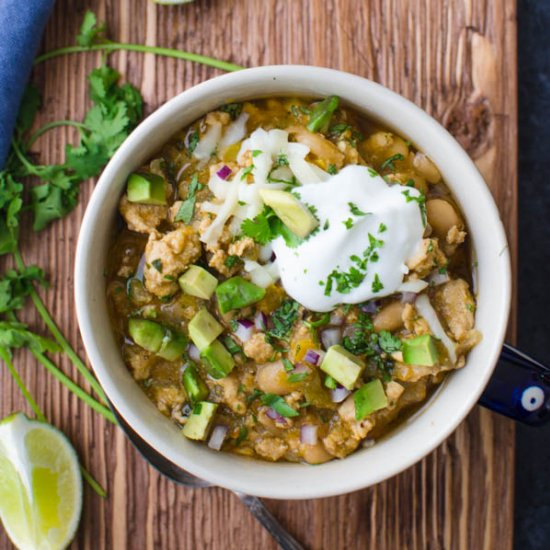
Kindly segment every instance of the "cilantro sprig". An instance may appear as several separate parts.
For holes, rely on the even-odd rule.
[[[279,236],[283,237],[288,247],[295,248],[304,241],[292,232],[277,216],[271,207],[265,206],[263,211],[259,215],[252,219],[248,218],[243,221],[241,225],[241,230],[242,234],[251,238],[260,245],[264,245],[273,240]]]
[[[38,419],[47,420],[21,379],[12,361],[11,350],[23,347],[28,349],[38,361],[72,392],[111,422],[115,422],[114,416],[106,406],[106,398],[102,388],[61,332],[35,289],[34,284],[44,284],[44,276],[40,269],[34,266],[26,267],[19,250],[19,230],[21,213],[28,210],[33,216],[33,227],[37,232],[72,211],[78,200],[80,182],[97,175],[141,117],[142,100],[138,90],[129,84],[118,85],[119,73],[106,65],[91,72],[88,78],[92,105],[82,122],[71,120],[51,121],[28,136],[40,105],[40,95],[35,87],[29,86],[23,98],[12,143],[12,150],[4,169],[0,171],[0,255],[12,254],[18,270],[8,270],[0,279],[0,356],[26,400]],[[228,71],[241,70],[240,66],[189,52],[153,46],[115,42],[107,39],[105,25],[98,23],[94,13],[87,11],[77,39],[77,45],[64,47],[48,52],[35,58],[35,65],[62,55],[92,51],[103,51],[107,53],[120,50],[148,53],[196,62]],[[63,126],[70,126],[78,129],[79,137],[77,144],[66,147],[64,159],[57,164],[45,165],[37,164],[30,154],[30,149],[42,135],[51,130]],[[45,353],[63,351],[98,396],[98,401],[66,376],[49,358]],[[17,319],[17,312],[29,297],[54,340],[45,338]],[[105,496],[105,492],[87,471],[81,467],[83,476],[99,495]],[[28,176],[36,178],[28,196],[30,200],[24,200],[22,179]],[[229,112],[234,117],[236,109]]]

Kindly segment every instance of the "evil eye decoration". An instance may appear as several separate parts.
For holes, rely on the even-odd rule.
[[[541,387],[533,385],[534,386],[527,387],[523,392],[521,396],[521,405],[526,411],[533,412],[539,409],[545,402],[545,395],[544,391]]]

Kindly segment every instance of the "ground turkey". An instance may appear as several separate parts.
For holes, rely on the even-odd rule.
[[[248,341],[244,343],[243,347],[245,355],[260,364],[271,361],[275,354],[275,349],[265,340],[265,333],[261,332],[258,332],[251,337]]]
[[[425,278],[433,269],[446,266],[447,262],[447,258],[440,249],[437,239],[423,239],[420,247],[413,257],[407,262],[407,266],[410,270],[415,272],[419,278]]]
[[[435,293],[434,300],[434,305],[443,317],[454,339],[459,342],[467,337],[469,332],[474,326],[474,319],[475,303],[468,286],[467,282],[462,279],[454,279],[438,287]]]
[[[198,259],[201,253],[201,246],[198,235],[191,226],[183,226],[160,237],[151,234],[145,249],[145,255],[146,263],[144,271],[145,285],[148,291],[161,297],[173,294],[179,289],[177,278],[188,266]]]
[[[157,228],[168,216],[168,207],[160,205],[148,205],[129,202],[126,194],[122,196],[119,205],[119,209],[120,213],[126,222],[130,230],[142,233],[155,233]]]
[[[276,461],[283,457],[288,449],[288,446],[283,439],[276,437],[263,437],[255,442],[254,447],[257,454],[266,459]]]

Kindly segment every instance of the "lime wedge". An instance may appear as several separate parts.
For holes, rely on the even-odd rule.
[[[58,430],[50,425],[29,419],[20,412],[0,421],[0,518],[14,545],[21,550],[57,550],[66,548],[74,536],[78,525],[82,507],[82,482],[77,455],[67,438]]]

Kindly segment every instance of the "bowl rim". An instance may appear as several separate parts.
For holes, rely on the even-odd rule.
[[[78,241],[75,265],[75,297],[77,316],[84,345],[96,376],[116,410],[148,444],[169,460],[193,474],[218,486],[263,497],[290,499],[315,498],[340,495],[378,483],[410,467],[439,446],[457,427],[476,403],[489,379],[496,364],[506,331],[511,301],[511,267],[505,232],[495,204],[488,188],[473,162],[454,138],[435,120],[412,102],[379,84],[365,78],[338,70],[302,65],[273,65],[244,70],[219,76],[196,85],[170,99],[149,116],[132,132],[112,158],[101,175],[85,212]],[[206,96],[214,106],[235,99],[245,99],[246,93],[242,91],[233,97],[226,91],[249,85],[265,85],[270,81],[287,87],[290,93],[296,82],[319,84],[319,95],[327,95],[322,88],[339,89],[334,93],[349,102],[352,87],[360,88],[375,103],[383,103],[387,110],[397,109],[441,142],[437,145],[452,154],[450,163],[460,164],[483,207],[487,209],[485,223],[491,228],[496,246],[500,247],[497,275],[501,289],[498,313],[494,319],[494,341],[483,343],[485,367],[480,366],[481,374],[449,419],[436,424],[433,433],[398,459],[389,460],[379,472],[366,472],[355,478],[342,476],[344,463],[358,470],[359,464],[352,453],[345,461],[333,461],[313,468],[325,474],[306,474],[310,466],[275,463],[246,459],[227,453],[219,453],[229,468],[225,473],[211,466],[217,461],[209,458],[207,447],[198,454],[190,448],[184,452],[178,451],[166,435],[145,421],[143,412],[126,402],[115,375],[105,360],[97,338],[93,315],[98,302],[89,296],[89,291],[97,282],[90,281],[89,271],[91,264],[90,252],[98,225],[106,218],[102,206],[109,194],[111,183],[135,154],[136,148],[147,142],[148,136],[185,108],[195,108],[194,120],[214,107],[197,110]],[[451,377],[447,377],[439,390],[424,404],[413,422],[417,422],[447,390]],[[301,468],[309,481],[324,477],[324,482],[303,487],[289,468]],[[262,465],[248,467],[248,476],[235,476],[244,461]],[[289,475],[298,484],[281,483],[281,475]],[[410,132],[400,132],[400,124],[394,124],[395,130],[402,135]],[[284,95],[278,91],[263,96]],[[166,132],[165,142],[173,132]],[[362,104],[363,113],[368,109]],[[215,102],[216,97],[225,99]]]

